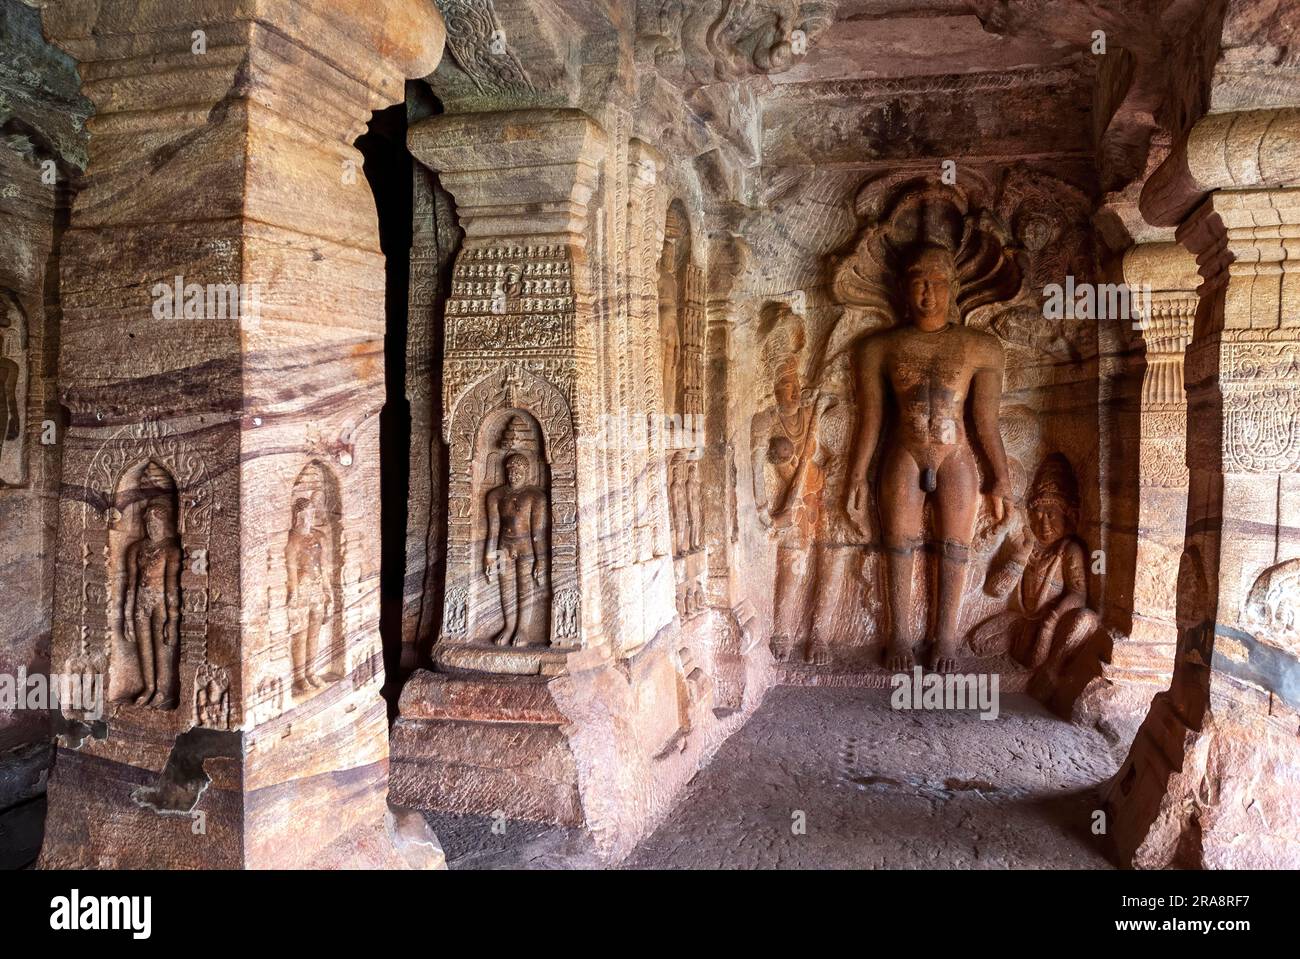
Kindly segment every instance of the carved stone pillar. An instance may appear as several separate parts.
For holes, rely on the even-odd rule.
[[[1157,697],[1108,796],[1119,856],[1140,867],[1183,865],[1275,867],[1300,865],[1300,853],[1285,827],[1300,814],[1300,802],[1293,785],[1300,771],[1297,731],[1300,678],[1300,535],[1300,282],[1295,245],[1300,228],[1300,109],[1216,114],[1202,120],[1146,185],[1141,211],[1156,226],[1179,224],[1178,241],[1195,254],[1203,284],[1187,361],[1189,493],[1185,543],[1178,576],[1178,654],[1170,689]]]
[[[1105,675],[1110,681],[1130,685],[1167,687],[1173,667],[1176,641],[1175,613],[1177,570],[1183,544],[1188,483],[1186,459],[1187,403],[1184,382],[1184,354],[1191,336],[1200,283],[1194,259],[1176,243],[1147,243],[1132,248],[1124,259],[1124,280],[1135,294],[1150,292],[1150,315],[1143,317],[1142,337],[1146,347],[1146,369],[1141,392],[1139,459],[1139,508],[1133,626],[1130,637],[1115,647]]]
[[[594,383],[593,291],[587,253],[587,210],[596,186],[605,139],[601,129],[576,110],[432,117],[411,128],[411,152],[436,172],[455,201],[465,239],[456,261],[446,312],[443,385],[444,435],[449,445],[449,502],[446,599],[442,635],[434,655],[439,665],[515,674],[562,672],[568,652],[595,645],[601,632],[597,561],[602,503]],[[489,494],[507,483],[506,461],[517,452],[528,464],[527,486],[539,490],[546,504],[531,520],[548,526],[526,549],[538,548],[536,580],[530,568],[522,587],[532,594],[519,599],[521,616],[537,618],[536,633],[517,643],[493,644],[507,611],[499,579],[517,571],[504,567],[487,576],[489,529],[501,521],[489,505]]]
[[[45,32],[79,61],[84,91],[95,104],[86,184],[74,207],[62,277],[65,311],[59,386],[72,418],[64,455],[54,631],[55,666],[66,672],[107,674],[105,715],[65,708],[42,863],[52,867],[283,867],[333,864],[385,818],[388,749],[379,636],[379,412],[384,400],[384,270],[374,207],[354,144],[374,109],[402,99],[405,76],[428,74],[440,59],[444,34],[437,11],[422,0],[176,3],[129,0],[68,0],[45,7]]]

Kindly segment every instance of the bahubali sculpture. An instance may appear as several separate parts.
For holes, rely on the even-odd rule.
[[[549,504],[546,492],[540,486],[529,484],[529,459],[523,453],[515,452],[504,457],[506,483],[489,491],[486,498],[487,534],[484,561],[484,575],[490,583],[495,575],[499,580],[501,609],[504,625],[494,639],[495,645],[524,647],[548,645]]]
[[[332,536],[317,524],[318,508],[316,501],[310,497],[301,497],[294,502],[292,526],[286,547],[287,591],[293,672],[292,691],[298,695],[327,685],[317,672],[320,663],[319,638],[322,626],[329,619],[333,604],[332,574],[334,563]]]
[[[879,458],[877,491],[881,538],[886,556],[886,595],[891,629],[884,662],[891,671],[911,671],[915,658],[911,621],[914,597],[914,554],[925,538],[925,508],[928,500],[933,508],[933,534],[939,548],[938,586],[929,621],[933,636],[930,666],[941,673],[956,669],[960,638],[958,630],[980,495],[980,472],[966,429],[968,405],[977,440],[992,472],[992,484],[987,494],[993,518],[1002,521],[1011,490],[1007,461],[998,425],[1004,362],[1002,345],[994,335],[963,326],[959,312],[955,257],[946,247],[922,243],[905,257],[902,270],[904,302],[911,322],[866,338],[855,368],[859,420],[857,440],[846,483],[846,511],[864,536],[868,525],[868,470],[885,434]]]
[[[136,644],[143,687],[134,704],[164,710],[176,709],[179,698],[178,669],[179,642],[181,547],[173,531],[172,511],[163,499],[152,501],[145,509],[143,516],[145,535],[133,542],[126,551],[126,580],[123,610],[123,630],[128,642]]]
[[[777,306],[777,324],[768,342],[775,368],[774,405],[755,414],[750,425],[754,499],[760,523],[778,543],[772,648],[778,660],[787,661],[799,650],[809,662],[822,665],[829,661],[829,652],[817,640],[812,621],[812,602],[817,579],[817,551],[814,543],[822,512],[822,494],[825,481],[819,437],[820,418],[836,401],[829,395],[804,394],[800,373],[800,356],[806,339],[801,321],[786,305]]]
[[[1074,533],[1079,507],[1078,486],[1070,463],[1058,452],[1047,457],[1037,469],[1027,497],[1028,520],[1008,557],[991,571],[985,590],[994,596],[1004,596],[1014,591],[1012,608],[985,621],[973,633],[970,646],[977,655],[1010,654],[1017,662],[1038,673],[1036,678],[1047,688],[1054,687],[1066,664],[1099,626],[1097,614],[1087,606],[1087,548]]]

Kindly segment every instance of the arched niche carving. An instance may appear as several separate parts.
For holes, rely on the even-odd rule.
[[[108,560],[110,589],[112,649],[109,658],[108,697],[111,702],[136,702],[137,698],[149,697],[162,708],[175,709],[179,702],[180,571],[182,559],[177,528],[179,513],[176,483],[168,469],[151,458],[128,469],[120,478],[114,499],[114,521],[108,529]]]
[[[27,337],[28,333],[27,315],[17,294],[10,289],[0,288],[0,487],[24,485],[27,481],[26,446],[24,439],[28,389]]]
[[[124,621],[126,591],[130,583],[128,560],[132,545],[148,538],[146,514],[152,506],[165,514],[166,538],[174,538],[180,562],[176,577],[174,690],[156,704],[172,725],[188,727],[194,719],[188,705],[196,700],[196,677],[210,672],[208,651],[209,549],[212,528],[213,492],[203,455],[161,423],[149,421],[118,429],[94,454],[86,471],[80,550],[82,560],[77,600],[79,633],[69,648],[55,649],[68,673],[103,672],[106,676],[105,700],[111,709],[132,708],[143,687],[138,647],[130,642]],[[135,709],[141,717],[151,711]]]
[[[500,568],[490,581],[486,571],[490,494],[507,484],[506,461],[515,454],[528,463],[524,484],[544,492],[546,505],[546,556],[539,558],[539,582],[534,584],[541,593],[546,643],[552,649],[577,648],[581,643],[578,563],[576,446],[570,405],[556,385],[511,364],[479,380],[462,395],[450,417],[448,564],[442,644],[490,646],[503,628]]]
[[[348,671],[341,582],[344,549],[341,531],[342,508],[338,481],[331,467],[315,459],[306,465],[295,480],[288,505],[288,528],[285,545],[287,637],[293,693],[299,696],[324,687],[344,677]]]

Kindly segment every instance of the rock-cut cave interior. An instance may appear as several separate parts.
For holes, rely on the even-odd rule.
[[[13,869],[1276,869],[1300,867],[1300,0],[0,0],[0,865]]]

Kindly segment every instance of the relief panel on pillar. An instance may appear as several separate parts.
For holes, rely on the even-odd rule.
[[[0,487],[24,485],[27,480],[26,450],[24,440],[28,385],[27,352],[27,314],[16,293],[12,290],[0,288]]]
[[[566,650],[581,645],[578,582],[576,449],[569,403],[554,386],[510,364],[464,392],[451,416],[447,585],[442,636],[434,656],[440,665],[508,673],[552,672],[561,668]]]
[[[668,539],[674,562],[677,610],[682,619],[693,618],[706,610],[705,587],[708,563],[703,541],[704,512],[699,463],[704,451],[704,270],[695,262],[690,223],[681,201],[671,203],[665,221],[665,237],[659,263],[658,302],[660,361],[664,417],[656,442],[663,445],[668,511]]]
[[[298,697],[323,688],[347,675],[347,653],[341,596],[341,504],[338,482],[329,466],[313,461],[299,474],[292,491],[284,556],[286,576],[286,600],[291,690]]]
[[[80,600],[78,637],[69,641],[56,635],[55,655],[69,673],[101,672],[106,674],[105,699],[110,712],[125,710],[143,722],[150,713],[167,715],[162,725],[189,727],[197,714],[209,715],[200,704],[199,686],[215,680],[209,699],[230,688],[230,680],[216,672],[223,665],[209,662],[209,584],[213,494],[208,481],[204,454],[163,424],[148,422],[119,430],[102,444],[86,471],[87,500],[82,512],[79,581]]]

